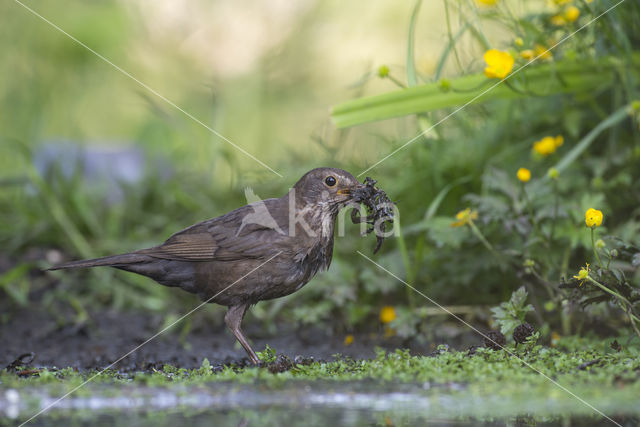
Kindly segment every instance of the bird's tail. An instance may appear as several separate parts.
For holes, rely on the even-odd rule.
[[[102,266],[122,266],[147,261],[149,258],[145,255],[133,253],[119,255],[109,256],[93,259],[73,261],[54,266],[46,270],[53,270],[77,268],[84,268]]]

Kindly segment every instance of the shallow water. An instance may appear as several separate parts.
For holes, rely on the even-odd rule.
[[[168,388],[154,388],[135,386],[115,390],[105,385],[91,388],[91,393],[75,393],[57,403],[29,423],[35,425],[95,425],[120,424],[146,426],[173,425],[228,425],[237,426],[260,425],[425,425],[475,424],[520,425],[615,425],[575,399],[563,394],[543,396],[525,393],[509,397],[483,395],[481,390],[469,390],[458,384],[436,385],[429,384],[397,385],[363,381],[351,383],[323,382],[287,384],[287,388],[276,390],[256,386],[227,383],[211,383],[199,386],[175,386]],[[40,389],[0,390],[0,424],[13,425],[20,424],[58,400]],[[603,395],[594,405],[619,424],[637,426],[640,422],[640,407],[618,399],[610,401]]]

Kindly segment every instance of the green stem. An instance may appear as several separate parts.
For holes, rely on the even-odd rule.
[[[485,247],[499,260],[502,265],[506,264],[501,254],[494,249],[494,248],[484,236],[481,232],[477,227],[474,222],[470,220],[468,223],[472,231]]]
[[[587,280],[601,289],[617,298],[620,303],[623,303],[624,307],[624,310],[628,316],[633,329],[640,339],[640,331],[637,326],[635,322],[640,322],[640,320],[633,312],[632,305],[626,298],[614,291],[601,284],[589,276],[585,279]]]
[[[551,300],[555,301],[556,300],[556,296],[553,292],[553,288],[551,284],[546,280],[536,271],[534,267],[531,267],[531,273],[545,286],[543,286],[547,292]]]
[[[627,306],[626,308],[626,312],[628,316],[633,329],[639,338],[640,338],[640,331],[635,323],[638,319],[637,317],[633,315],[631,311],[631,307]]]
[[[415,277],[408,252],[406,242],[403,235],[399,219],[396,219],[394,224],[398,231],[397,239],[405,269],[406,279],[412,284]],[[407,298],[410,308],[413,309],[415,305],[414,300],[414,292],[409,288],[411,287],[406,287],[407,293]]]
[[[386,77],[398,86],[402,88],[406,88],[406,85],[405,85],[401,82],[389,74]]]
[[[589,276],[587,276],[586,280],[587,280],[601,289],[606,292],[612,295],[621,301],[623,301],[626,305],[631,306],[631,304],[625,297],[605,286]],[[636,320],[640,320],[636,316]]]
[[[550,234],[549,241],[553,242],[555,234],[555,230],[557,219],[559,204],[559,192],[557,180],[553,179],[553,185],[552,185],[554,196],[553,217]]]
[[[446,0],[444,0],[445,14],[446,21],[447,27],[447,31],[449,39],[449,44],[452,48],[458,67],[461,71],[463,69],[456,47],[456,43],[454,42],[452,32],[451,30],[450,17],[448,5],[449,2]]]
[[[538,231],[537,223],[535,221],[532,206],[529,199],[528,195],[526,191],[525,184],[524,182],[521,182],[521,190],[525,204],[525,208],[527,212],[532,226],[537,233]]]
[[[596,258],[601,268],[604,268],[596,247],[595,244],[594,231],[594,227],[591,227],[591,241],[593,250]]]

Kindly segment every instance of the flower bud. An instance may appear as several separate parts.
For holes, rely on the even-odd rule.
[[[448,92],[451,88],[451,82],[447,79],[441,79],[439,83],[440,89],[444,91],[444,92]]]
[[[384,65],[383,65],[378,68],[378,75],[381,79],[382,78],[388,77],[390,71],[388,66]]]

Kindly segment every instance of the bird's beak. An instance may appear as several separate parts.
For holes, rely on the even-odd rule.
[[[363,188],[365,184],[357,183],[359,184],[350,187],[341,189],[337,191],[338,196],[339,195],[346,196],[350,198],[352,198],[357,191],[359,189]]]
[[[350,196],[348,197],[353,196],[354,192],[363,187],[364,187],[364,185],[359,183],[358,184],[350,187],[338,190],[337,193],[339,195]]]

